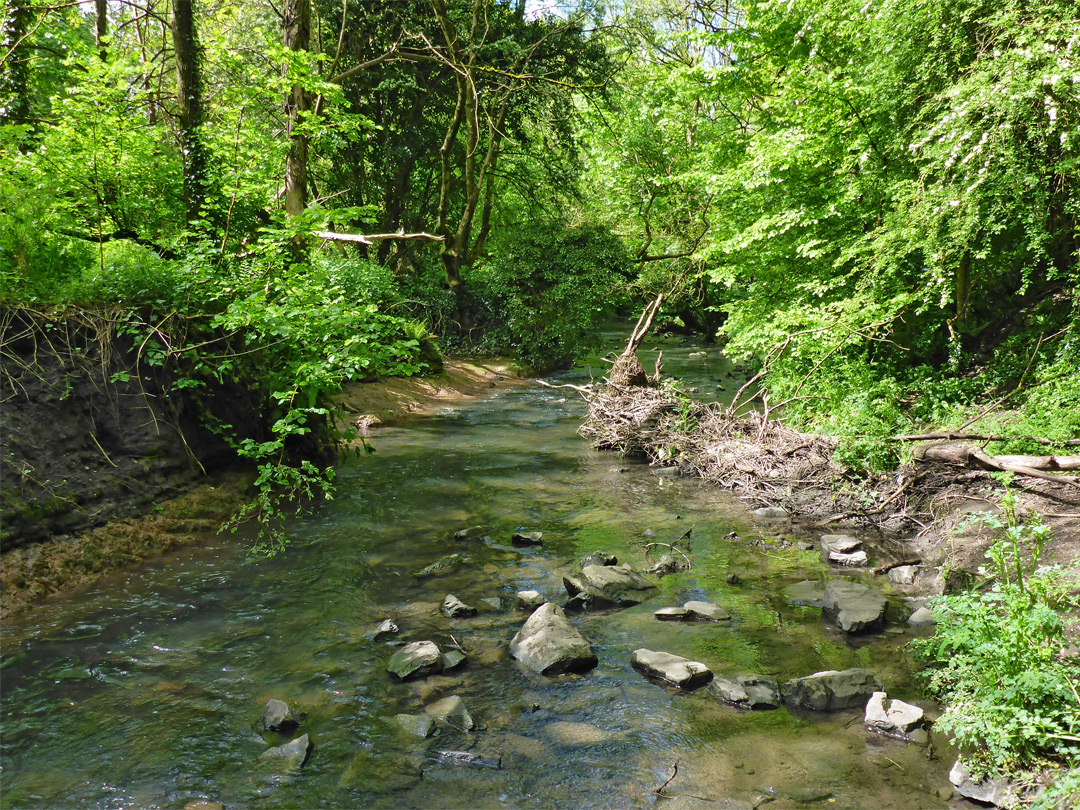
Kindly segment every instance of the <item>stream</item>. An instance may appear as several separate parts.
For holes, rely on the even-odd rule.
[[[668,651],[704,663],[718,676],[767,675],[781,682],[827,669],[870,667],[892,697],[922,703],[906,653],[908,606],[890,591],[890,619],[883,631],[849,638],[812,608],[788,606],[783,587],[830,572],[818,555],[783,540],[818,540],[787,522],[761,523],[737,498],[674,472],[592,450],[576,433],[585,409],[577,393],[529,384],[398,426],[374,431],[375,454],[341,464],[336,497],[291,526],[292,544],[274,558],[251,557],[238,537],[220,537],[104,579],[4,623],[2,652],[2,806],[6,808],[175,808],[205,798],[236,808],[803,808],[939,808],[953,756],[866,732],[861,712],[743,711],[722,703],[705,688],[687,693],[646,680],[629,662],[637,647]],[[631,608],[571,614],[571,621],[593,645],[600,664],[586,675],[545,678],[518,666],[506,648],[527,615],[513,606],[516,591],[531,589],[564,604],[562,578],[586,553],[604,549],[640,570],[646,563],[647,530],[668,543],[692,527],[692,570],[663,577],[655,598]],[[699,388],[699,397],[731,395],[730,365],[716,352],[675,338],[648,342],[665,348],[665,369]],[[283,699],[305,716],[300,726],[315,746],[303,770],[284,771],[259,755],[290,738],[263,731],[259,720],[268,698]],[[399,684],[385,670],[396,643],[426,639],[447,650],[456,640],[469,656],[466,667]],[[472,732],[444,730],[429,740],[409,735],[394,719],[450,695],[460,695],[478,727]],[[713,601],[733,614],[731,623],[657,622],[652,612],[693,599]],[[412,573],[453,552],[467,556],[464,564],[449,574],[419,579]],[[448,592],[481,610],[475,618],[449,620],[438,611]],[[543,546],[514,549],[509,537],[514,530],[541,530]],[[388,617],[401,627],[396,639],[372,641],[370,631]],[[455,531],[478,523],[489,527],[488,540],[457,541]],[[550,380],[579,383],[604,372],[599,363]],[[444,751],[467,751],[483,759],[472,763]],[[664,798],[654,795],[678,765]]]

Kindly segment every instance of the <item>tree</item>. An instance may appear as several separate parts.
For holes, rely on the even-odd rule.
[[[184,159],[183,194],[186,219],[189,224],[199,219],[206,201],[208,177],[207,157],[200,130],[203,124],[203,90],[199,48],[196,35],[192,0],[173,0],[172,35],[177,71],[177,90],[179,142]]]

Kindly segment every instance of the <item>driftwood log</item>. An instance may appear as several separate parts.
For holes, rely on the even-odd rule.
[[[979,449],[956,443],[933,444],[919,449],[915,453],[917,459],[923,462],[933,462],[974,469],[1014,473],[1080,487],[1080,479],[1070,476],[1052,474],[1056,471],[1080,471],[1080,456],[1029,456],[1011,455],[991,456]]]

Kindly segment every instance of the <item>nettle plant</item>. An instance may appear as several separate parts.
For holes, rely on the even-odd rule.
[[[1042,565],[1042,555],[1052,535],[1038,517],[1022,521],[1018,501],[1010,487],[1011,475],[1005,474],[1000,514],[983,511],[966,522],[987,525],[996,535],[986,554],[988,564],[980,569],[981,583],[961,593],[938,597],[930,602],[939,622],[933,637],[912,642],[917,655],[930,662],[923,674],[928,693],[947,705],[936,727],[954,738],[975,775],[1007,774],[1076,762],[1080,754],[1080,678],[1075,659],[1068,656],[1065,614],[1080,607],[1075,581],[1058,567]]]

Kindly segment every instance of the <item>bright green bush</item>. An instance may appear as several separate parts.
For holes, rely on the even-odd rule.
[[[1080,607],[1080,599],[1069,589],[1077,587],[1055,567],[1041,567],[1041,555],[1051,535],[1040,521],[1020,522],[1016,497],[1007,488],[1002,498],[1002,516],[985,512],[976,519],[995,530],[997,537],[987,553],[990,566],[982,571],[988,583],[962,593],[935,598],[930,604],[938,619],[934,637],[913,641],[914,652],[930,664],[923,674],[928,692],[947,706],[935,727],[954,738],[975,775],[1013,773],[1052,762],[1075,762],[1080,752],[1080,673],[1064,652],[1069,643],[1062,612]]]
[[[554,221],[525,225],[495,245],[492,258],[477,270],[478,295],[486,300],[491,312],[485,326],[490,345],[512,353],[533,368],[548,369],[567,364],[590,346],[589,333],[604,315],[627,268],[629,260],[621,241],[604,228],[593,226],[568,227]]]

